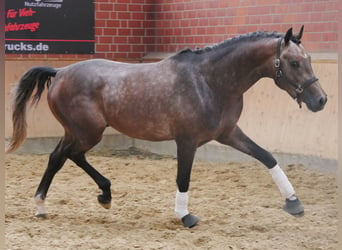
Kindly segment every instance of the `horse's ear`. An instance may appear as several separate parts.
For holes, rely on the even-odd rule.
[[[289,45],[288,44],[293,35],[293,30],[291,27],[286,33],[285,38],[284,36],[285,45]]]
[[[303,24],[302,26],[299,33],[298,32],[298,36],[297,34],[296,37],[298,40],[299,42],[301,39],[303,34],[304,26]]]

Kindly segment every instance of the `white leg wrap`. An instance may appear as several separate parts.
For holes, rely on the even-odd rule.
[[[276,166],[271,169],[269,169],[270,174],[271,174],[274,181],[278,187],[280,191],[280,192],[285,198],[289,199],[292,198],[290,197],[295,198],[295,193],[294,189],[292,185],[289,181],[287,177],[283,171],[278,164]]]
[[[189,214],[189,212],[187,208],[188,205],[188,201],[189,197],[188,196],[188,192],[180,192],[177,190],[175,202],[175,210],[176,216],[180,219],[184,217],[185,215]]]
[[[46,212],[44,204],[44,199],[43,201],[40,197],[40,195],[39,195],[35,197],[35,201],[37,208],[36,216],[37,215],[42,215],[46,214]]]

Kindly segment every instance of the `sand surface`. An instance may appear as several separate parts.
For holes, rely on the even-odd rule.
[[[266,168],[256,162],[216,164],[195,161],[193,169],[190,190],[190,211],[201,218],[199,225],[191,229],[186,229],[174,215],[174,206],[176,166],[175,159],[146,154],[118,152],[108,152],[104,154],[89,154],[88,159],[91,164],[112,182],[112,192],[113,200],[111,209],[105,210],[97,202],[96,197],[99,191],[95,183],[71,161],[67,161],[64,167],[56,176],[50,188],[46,202],[48,220],[34,218],[35,208],[33,197],[47,163],[48,155],[6,155],[6,190],[5,203],[6,249],[133,249],[261,249],[265,250],[286,249],[312,249],[337,250],[337,193],[336,176],[307,169],[300,165],[282,166],[295,188],[305,208],[305,215],[299,218],[289,215],[282,211],[283,201]]]

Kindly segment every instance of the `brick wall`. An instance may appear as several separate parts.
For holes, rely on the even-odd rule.
[[[96,39],[96,51],[98,57],[111,58],[141,58],[146,52],[154,50],[155,22],[154,0],[96,0],[95,10],[96,9],[95,33]]]
[[[317,52],[333,52],[337,51],[337,14],[338,4],[336,0],[289,0],[285,1],[273,0],[212,0],[208,1],[194,0],[157,0],[156,13],[156,51],[177,51],[185,47],[193,48],[197,46],[203,46],[218,42],[237,35],[258,30],[279,31],[285,32],[289,27],[293,26],[295,30],[299,30],[302,24],[306,25],[303,40],[305,46],[308,51]]]
[[[180,50],[186,47],[200,47],[220,42],[228,38],[241,34],[258,30],[285,31],[292,25],[297,31],[303,23],[305,25],[304,44],[307,50],[313,52],[337,52],[337,32],[337,0],[289,0],[285,1],[275,0],[95,0],[95,25],[96,53],[92,55],[14,55],[7,54],[5,59],[46,59],[79,60],[91,58],[124,59],[138,60],[148,52],[172,52]]]

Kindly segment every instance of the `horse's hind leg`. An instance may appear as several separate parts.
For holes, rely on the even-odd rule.
[[[110,208],[111,204],[111,192],[110,188],[111,184],[109,180],[102,175],[94,168],[88,163],[85,157],[85,153],[96,145],[102,139],[102,135],[104,130],[106,126],[104,119],[100,119],[100,114],[101,114],[99,110],[94,110],[95,114],[99,114],[96,116],[88,115],[88,113],[82,114],[77,121],[73,121],[73,125],[70,129],[75,141],[75,145],[68,158],[71,160],[86,172],[95,182],[102,191],[102,195],[98,195],[98,202],[105,208]]]
[[[42,178],[37,190],[35,194],[35,200],[37,207],[36,217],[46,218],[46,213],[44,203],[48,190],[55,175],[63,166],[67,158],[69,143],[65,137],[59,142],[54,151],[50,155],[48,165]]]
[[[44,203],[48,190],[55,175],[62,167],[65,162],[68,158],[75,162],[80,167],[95,181],[103,192],[103,194],[98,196],[98,200],[104,208],[109,208],[111,200],[110,181],[104,177],[91,166],[86,160],[83,154],[90,149],[101,140],[104,128],[94,129],[87,133],[85,130],[81,130],[79,126],[77,131],[67,133],[57,146],[55,150],[51,153],[46,171],[45,172],[39,185],[35,195],[35,201],[37,206],[37,210],[36,216],[41,217],[46,217]],[[85,131],[84,134],[80,132]]]
[[[73,161],[87,173],[96,183],[103,193],[100,195],[98,195],[98,201],[104,208],[109,209],[111,206],[111,192],[110,188],[111,184],[109,180],[102,175],[88,163],[83,152],[70,156],[70,159]]]

